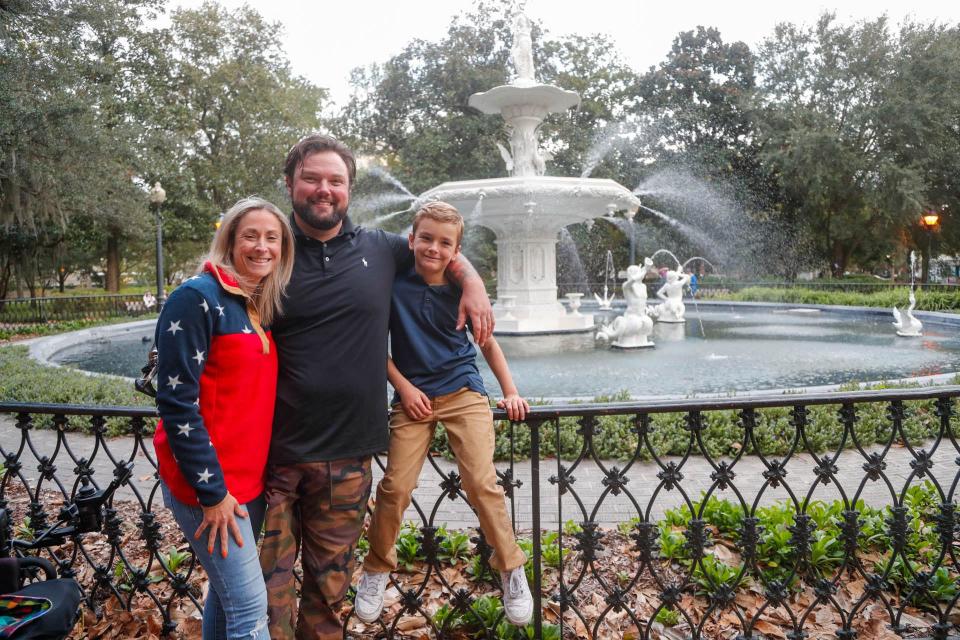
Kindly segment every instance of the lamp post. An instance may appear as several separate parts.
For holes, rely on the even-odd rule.
[[[166,194],[159,181],[154,184],[149,193],[149,200],[155,216],[156,224],[156,294],[158,310],[161,309],[165,301],[164,286],[163,245],[163,239],[161,206],[165,200]]]
[[[923,265],[923,275],[922,282],[929,283],[930,263],[932,256],[932,241],[933,233],[939,222],[940,217],[938,212],[931,210],[924,213],[921,217],[921,224],[927,233],[928,245],[926,254]]]

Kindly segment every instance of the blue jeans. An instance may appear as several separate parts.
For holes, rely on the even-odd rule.
[[[244,505],[249,517],[236,519],[245,545],[240,548],[230,535],[227,558],[221,557],[218,540],[212,555],[207,552],[206,532],[197,541],[193,536],[203,519],[201,507],[184,504],[173,497],[165,484],[161,483],[164,502],[186,537],[197,559],[206,572],[209,580],[208,594],[204,605],[202,631],[203,640],[223,640],[245,638],[253,640],[269,640],[266,591],[257,551],[257,542],[264,517],[265,501],[261,496]]]

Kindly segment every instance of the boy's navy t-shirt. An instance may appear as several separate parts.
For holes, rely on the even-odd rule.
[[[398,273],[393,286],[390,318],[391,356],[399,371],[416,387],[431,398],[451,393],[465,387],[486,395],[484,385],[476,364],[476,349],[469,339],[467,330],[456,331],[456,327],[461,291],[452,285],[427,285],[414,268]],[[394,392],[393,404],[400,401],[398,394]]]

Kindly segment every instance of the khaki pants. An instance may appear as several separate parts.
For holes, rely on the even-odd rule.
[[[494,438],[492,414],[486,397],[474,391],[462,389],[456,392],[432,399],[433,415],[422,421],[411,420],[399,405],[394,405],[390,419],[390,441],[387,469],[377,488],[376,503],[368,535],[370,550],[364,562],[364,571],[376,573],[395,571],[397,567],[396,541],[404,512],[410,503],[438,421],[444,425],[462,477],[462,485],[470,503],[477,512],[481,530],[494,551],[490,561],[494,569],[504,572],[523,565],[527,559],[518,545],[506,509],[503,489],[497,482],[496,470],[493,464]]]

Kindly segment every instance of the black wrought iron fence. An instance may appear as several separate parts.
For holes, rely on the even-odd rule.
[[[156,305],[148,305],[140,294],[105,294],[95,295],[10,299],[0,300],[0,328],[7,328],[18,325],[43,323],[59,321],[92,320],[120,317],[135,317],[156,311]]]
[[[415,494],[414,515],[397,546],[405,567],[392,575],[383,620],[368,626],[346,615],[345,637],[623,638],[884,637],[951,638],[960,633],[958,578],[960,450],[956,404],[960,386],[902,390],[536,407],[525,424],[501,424],[499,476],[507,493],[518,535],[530,558],[527,569],[536,603],[534,622],[522,633],[504,622],[497,579],[486,563],[491,551],[465,503],[456,469],[441,457],[431,457]],[[154,459],[148,436],[155,415],[148,409],[0,404],[3,465],[0,506],[14,511],[13,534],[28,535],[53,519],[84,478],[103,486],[124,463],[135,462],[134,476],[109,507],[104,535],[89,534],[52,551],[51,558],[64,573],[82,579],[91,607],[149,608],[165,633],[175,632],[199,607],[201,574],[176,528],[160,515]],[[627,460],[607,461],[603,453],[612,438],[630,440],[634,453]],[[127,422],[129,438],[107,439],[108,421]],[[90,435],[70,433],[78,425]]]

